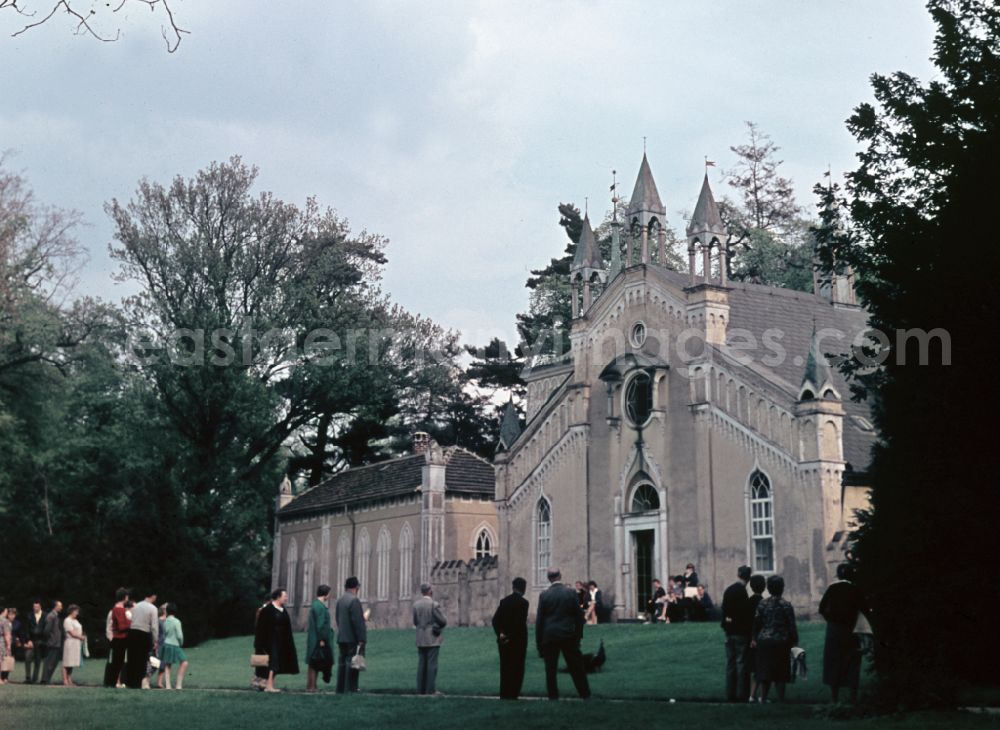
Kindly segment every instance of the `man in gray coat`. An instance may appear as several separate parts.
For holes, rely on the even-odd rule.
[[[434,601],[432,586],[425,583],[420,586],[422,597],[413,603],[413,622],[416,628],[416,645],[418,649],[417,694],[436,694],[436,677],[438,666],[438,656],[440,647],[443,642],[442,632],[447,622],[438,602]]]
[[[359,671],[351,667],[352,658],[357,653],[364,654],[364,647],[367,637],[365,620],[361,602],[358,596],[360,585],[358,578],[351,576],[345,582],[345,592],[338,600],[335,608],[337,627],[337,638],[339,650],[336,693],[358,692]]]
[[[550,567],[547,574],[551,586],[539,596],[536,620],[536,642],[540,656],[544,659],[546,676],[547,692],[550,700],[557,700],[559,696],[557,680],[558,658],[562,653],[579,696],[583,699],[590,698],[590,688],[579,647],[583,635],[584,615],[575,590],[561,582],[561,573],[558,568]]]
[[[44,665],[41,678],[41,684],[48,685],[56,667],[61,660],[63,653],[62,648],[63,644],[62,627],[60,616],[63,606],[60,600],[55,600],[51,610],[45,617],[43,638],[44,642]]]

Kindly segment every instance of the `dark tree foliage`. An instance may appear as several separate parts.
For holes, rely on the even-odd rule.
[[[890,336],[891,347],[884,365],[871,373],[847,363],[857,392],[869,395],[881,438],[873,453],[872,507],[855,539],[853,554],[876,613],[876,667],[881,700],[893,705],[945,704],[959,701],[962,685],[1000,683],[1000,634],[995,627],[1000,594],[994,564],[1000,505],[996,492],[995,415],[1000,407],[992,323],[1000,316],[995,280],[1000,264],[993,183],[1000,165],[1000,10],[994,4],[972,0],[934,0],[927,5],[936,24],[934,61],[939,74],[928,84],[902,72],[872,76],[875,103],[859,105],[847,125],[862,145],[859,167],[848,175],[847,201],[838,206],[836,188],[821,188],[823,223],[817,230],[827,270],[850,264],[861,274],[857,287],[875,328]],[[936,330],[923,365],[917,336],[900,343],[897,332]],[[851,227],[840,225],[841,212],[849,213]]]

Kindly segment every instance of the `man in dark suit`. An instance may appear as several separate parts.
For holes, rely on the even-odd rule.
[[[561,583],[561,572],[552,566],[547,574],[551,586],[540,595],[536,619],[536,641],[538,650],[545,663],[547,691],[550,700],[557,700],[559,696],[557,680],[558,658],[562,653],[578,693],[582,699],[590,699],[590,689],[579,646],[583,634],[584,616],[579,607],[575,591],[571,587]]]
[[[44,657],[44,642],[45,616],[40,599],[36,599],[33,603],[31,612],[27,615],[27,640],[25,658],[25,683],[35,683],[39,681],[39,676]]]
[[[726,692],[727,702],[748,702],[750,691],[750,669],[748,657],[753,620],[750,601],[746,587],[752,573],[750,566],[740,566],[737,571],[738,581],[729,586],[723,594],[721,625],[726,635]]]
[[[360,585],[358,578],[352,576],[345,581],[345,592],[338,600],[336,606],[337,638],[339,650],[336,693],[358,692],[359,671],[351,667],[352,657],[359,652],[363,655],[366,638],[366,625],[361,602],[358,596]]]
[[[523,597],[527,587],[525,579],[518,577],[512,581],[513,592],[501,600],[492,620],[492,625],[496,634],[500,659],[500,698],[517,700],[523,683],[528,636],[527,631],[527,621],[529,602]]]
[[[52,610],[45,616],[43,633],[44,649],[44,667],[41,679],[41,684],[48,684],[57,665],[61,661],[63,641],[60,613],[63,607],[61,601],[57,600],[53,602]]]

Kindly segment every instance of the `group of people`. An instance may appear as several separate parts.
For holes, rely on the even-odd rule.
[[[306,640],[307,692],[316,692],[319,675],[329,683],[336,663],[336,693],[341,694],[359,692],[359,676],[365,665],[364,657],[367,638],[366,615],[358,596],[360,584],[356,576],[346,579],[343,593],[331,608],[331,587],[325,584],[318,587],[308,615]],[[578,694],[585,699],[591,695],[580,647],[587,612],[575,590],[561,582],[561,574],[556,568],[548,572],[550,587],[540,595],[536,621],[536,647],[545,664],[547,691],[550,699],[558,699],[557,668],[559,655],[564,657]],[[299,662],[295,646],[291,619],[285,607],[288,598],[287,589],[277,587],[257,613],[251,665],[255,668],[250,687],[268,693],[281,692],[274,684],[277,675],[299,673]],[[500,696],[504,699],[518,699],[523,681],[528,639],[527,625],[529,602],[524,597],[527,585],[523,578],[515,578],[512,584],[513,592],[501,600],[492,620],[500,658]],[[441,606],[433,597],[433,586],[424,583],[420,588],[421,597],[413,603],[412,614],[417,652],[416,690],[418,694],[435,695],[439,653],[447,620]],[[589,604],[600,600],[593,596]]]
[[[584,620],[587,625],[595,625],[599,623],[607,623],[609,619],[609,612],[603,601],[603,595],[595,580],[590,580],[585,583],[581,581],[576,581],[575,590],[580,608],[584,613]]]
[[[732,702],[767,702],[771,686],[775,686],[778,701],[784,701],[786,685],[792,678],[793,667],[801,666],[801,652],[794,608],[783,596],[785,584],[781,575],[755,575],[749,566],[742,566],[737,570],[738,581],[728,587],[723,596],[721,625],[726,635],[726,698]],[[864,596],[851,581],[852,569],[844,563],[837,568],[838,580],[828,588],[821,601],[819,611],[827,623],[823,662],[823,682],[830,687],[833,700],[838,701],[841,688],[848,687],[852,701],[856,701],[862,658],[862,647],[856,634],[859,618],[866,615]],[[766,588],[769,597],[762,596]]]
[[[715,611],[714,603],[703,585],[699,583],[698,575],[693,564],[689,563],[684,572],[671,578],[668,589],[657,579],[652,580],[652,595],[646,606],[646,623],[677,623],[685,621],[705,622],[711,619]]]
[[[188,662],[183,649],[183,629],[174,603],[165,603],[157,609],[155,593],[151,592],[139,603],[132,602],[129,589],[120,588],[116,591],[114,604],[107,616],[105,626],[110,649],[104,675],[104,687],[151,688],[151,676],[158,670],[157,687],[172,689],[171,669],[176,667],[176,689],[182,689]],[[73,670],[81,666],[83,658],[89,656],[88,640],[80,621],[80,607],[73,603],[64,612],[61,600],[53,601],[48,612],[43,611],[41,600],[34,600],[31,611],[23,622],[13,607],[0,610],[0,667],[0,684],[9,682],[15,662],[24,662],[26,684],[50,684],[56,667],[62,662],[62,685],[74,687]]]

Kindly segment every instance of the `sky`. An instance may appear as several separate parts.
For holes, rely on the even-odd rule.
[[[830,165],[836,176],[852,168],[857,146],[844,125],[856,104],[871,99],[869,75],[903,70],[924,80],[932,78],[933,24],[917,0],[644,2],[545,1],[273,2],[171,0],[178,25],[189,31],[174,54],[167,54],[161,32],[163,16],[129,0],[116,22],[100,26],[121,38],[110,44],[74,34],[71,20],[61,15],[13,39],[23,19],[0,9],[0,150],[9,150],[8,166],[23,173],[42,202],[81,212],[86,223],[78,237],[90,253],[78,285],[79,293],[115,301],[132,289],[112,280],[117,267],[106,254],[114,233],[103,204],[113,198],[128,200],[142,177],[165,183],[237,154],[260,169],[258,188],[300,205],[311,195],[352,223],[389,239],[383,288],[402,306],[462,332],[464,341],[481,345],[494,335],[515,341],[515,314],[527,308],[527,273],[562,253],[566,242],[556,213],[559,202],[588,203],[597,219],[608,209],[612,168],[630,194],[645,145],[670,224],[679,232],[698,195],[706,156],[719,164],[709,172],[718,197],[726,193],[722,173],[735,162],[729,147],[744,142],[746,120],[752,120],[779,145],[783,173],[793,180],[802,205],[813,206],[810,190]],[[22,0],[21,5],[41,9],[53,0]]]

